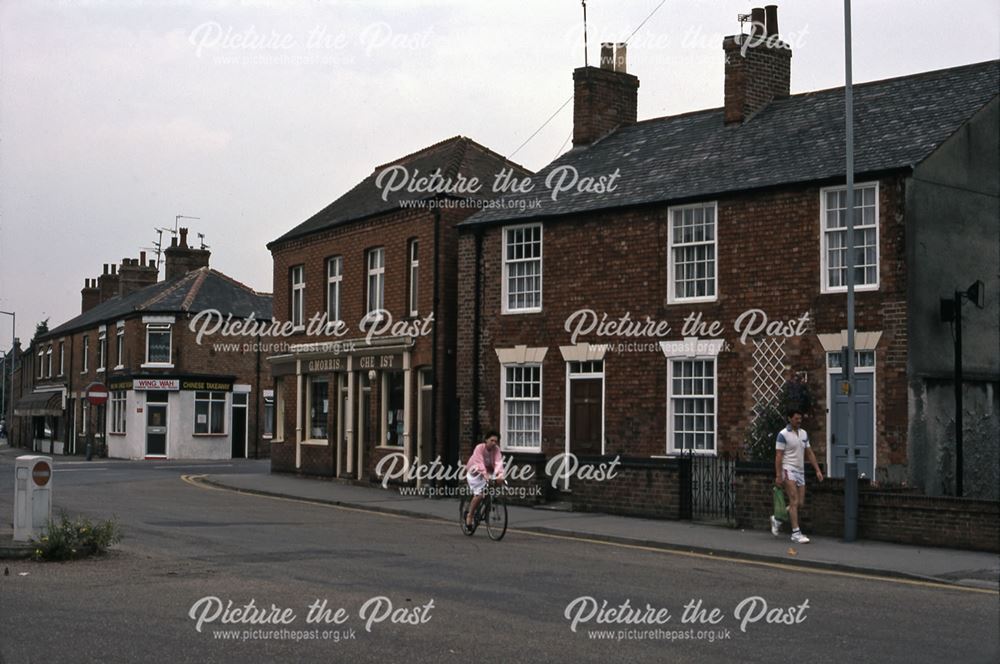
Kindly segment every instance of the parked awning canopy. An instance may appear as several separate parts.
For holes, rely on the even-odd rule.
[[[14,412],[16,416],[62,416],[62,397],[61,392],[34,392],[22,398],[15,403]]]

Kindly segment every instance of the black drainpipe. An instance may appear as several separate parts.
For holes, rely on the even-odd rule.
[[[438,365],[438,327],[442,324],[439,308],[440,301],[439,288],[439,250],[441,215],[439,207],[434,207],[434,238],[433,277],[433,296],[432,311],[435,317],[435,321],[432,330],[432,363],[431,378],[432,382],[431,399],[431,421],[430,426],[431,448],[430,459],[433,460],[438,455],[437,436],[437,424],[439,397],[439,391],[444,373]]]
[[[474,229],[475,245],[474,276],[474,305],[473,328],[473,374],[471,402],[472,412],[472,441],[473,445],[480,440],[479,410],[478,410],[480,387],[480,347],[481,325],[481,290],[482,230],[479,226]]]
[[[255,395],[255,417],[254,446],[254,459],[259,459],[259,442],[262,430],[262,422],[261,403],[262,395],[261,372],[261,336],[259,333],[256,337],[256,362]]]

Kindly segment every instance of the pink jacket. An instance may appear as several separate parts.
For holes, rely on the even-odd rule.
[[[487,475],[485,462],[487,451],[485,443],[480,443],[475,448],[467,464],[466,469],[469,473],[475,472],[481,477],[486,477]],[[494,477],[498,479],[503,478],[503,472],[502,453],[498,445],[492,451],[492,455],[494,470]]]

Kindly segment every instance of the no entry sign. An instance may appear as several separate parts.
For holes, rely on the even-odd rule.
[[[45,461],[40,461],[35,464],[32,470],[32,478],[35,484],[41,487],[47,485],[51,477],[51,466]]]
[[[109,396],[109,392],[106,386],[98,382],[93,382],[86,387],[85,392],[86,398],[90,404],[95,406],[105,404],[108,400]]]

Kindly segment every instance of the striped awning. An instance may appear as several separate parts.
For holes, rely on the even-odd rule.
[[[62,396],[61,392],[56,392],[48,391],[46,392],[37,392],[27,395],[16,402],[14,408],[14,414],[17,416],[61,416],[63,412],[62,407]]]

